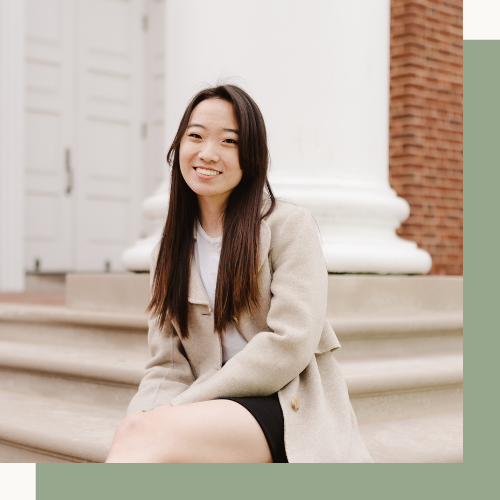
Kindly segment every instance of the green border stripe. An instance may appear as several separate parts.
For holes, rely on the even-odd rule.
[[[498,267],[499,261],[500,235],[498,219],[499,211],[500,179],[500,40],[466,40],[464,44],[464,232],[464,261],[465,277],[464,298],[465,398],[466,402],[464,415],[465,429],[469,430],[465,437],[465,463],[477,465],[475,479],[482,482],[480,489],[485,487],[495,477],[491,466],[498,460],[493,451],[496,443],[492,439],[492,435],[498,435],[498,386],[499,322],[496,313],[500,311],[499,276]]]
[[[216,465],[195,464],[38,464],[37,469],[37,500],[144,500],[148,499],[205,500],[229,499],[234,500],[300,499],[304,500],[321,499],[386,499],[391,498],[409,500],[461,498],[465,482],[462,464],[397,464],[393,465],[345,464],[239,464]]]

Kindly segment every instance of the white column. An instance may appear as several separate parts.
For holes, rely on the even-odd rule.
[[[23,159],[24,139],[24,41],[25,33],[24,0],[0,0],[0,292],[20,292],[24,290],[25,284],[24,259],[24,163]]]
[[[139,240],[131,247],[125,250],[122,256],[122,264],[127,270],[138,272],[149,271],[151,254],[155,246],[159,241],[161,237],[164,224],[166,219],[168,207],[169,185],[166,178],[153,195],[145,200],[142,207],[144,215],[149,221],[152,228],[148,236]]]
[[[256,0],[249,2],[193,0],[189,2],[166,2],[166,131],[167,143],[172,139],[189,98],[207,82],[212,83],[224,78],[245,88],[254,98],[262,110],[268,129],[272,162],[271,183],[277,195],[291,200],[310,209],[317,221],[321,232],[325,257],[330,272],[379,273],[425,273],[431,268],[431,257],[412,242],[397,237],[395,231],[409,215],[409,205],[390,188],[388,170],[389,112],[390,0],[346,2],[339,0]]]

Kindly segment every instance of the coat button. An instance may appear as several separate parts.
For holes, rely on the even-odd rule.
[[[300,407],[300,401],[298,397],[296,396],[294,396],[291,401],[291,404],[294,411],[297,411]]]

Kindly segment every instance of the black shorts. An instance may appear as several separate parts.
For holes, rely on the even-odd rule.
[[[271,394],[273,395],[262,397],[235,397],[217,398],[220,399],[225,399],[234,401],[245,407],[254,417],[257,421],[262,429],[268,443],[274,463],[288,463],[284,443],[284,420],[282,410],[279,402],[278,393]]]

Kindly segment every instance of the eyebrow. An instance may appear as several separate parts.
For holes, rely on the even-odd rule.
[[[199,127],[205,129],[207,128],[201,124],[195,123],[191,123],[193,124],[189,124],[187,128],[195,127]],[[239,134],[238,130],[230,128],[223,128],[222,131],[232,132],[238,135]]]

